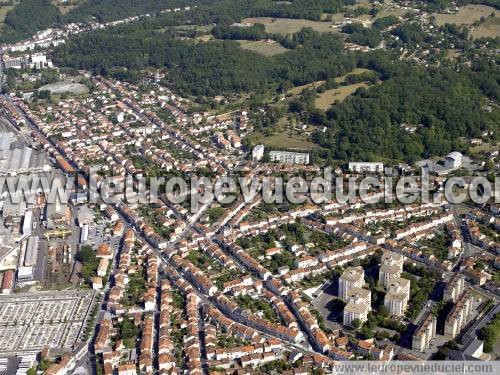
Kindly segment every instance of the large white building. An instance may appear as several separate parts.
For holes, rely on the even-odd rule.
[[[462,154],[458,152],[454,151],[456,152],[452,152],[445,157],[444,162],[446,168],[451,169],[457,169],[461,167],[462,163]]]
[[[371,292],[365,289],[356,287],[350,290],[347,294],[347,304],[344,308],[343,315],[343,324],[347,326],[351,326],[354,319],[359,319],[362,323],[367,320],[367,316],[371,309]]]
[[[309,164],[309,153],[303,153],[283,151],[270,151],[270,161],[276,161],[287,164]]]
[[[446,337],[452,338],[456,337],[467,323],[469,314],[472,309],[472,297],[465,291],[458,299],[456,303],[451,310],[445,320],[444,333]]]
[[[415,331],[412,338],[412,349],[421,352],[425,352],[429,347],[430,341],[435,337],[436,333],[436,328],[437,320],[433,313],[429,311],[424,318]]]
[[[383,163],[379,162],[350,162],[349,161],[348,166],[349,171],[357,173],[380,173],[384,171],[384,167]]]
[[[362,288],[364,284],[364,271],[362,267],[358,266],[359,267],[348,267],[343,273],[339,279],[339,284],[338,291],[339,297],[345,301],[347,301],[349,291],[355,288]]]
[[[254,147],[252,151],[252,159],[257,161],[261,160],[264,154],[264,145],[260,144]]]
[[[455,273],[450,280],[446,285],[443,292],[443,300],[447,302],[450,301],[454,303],[457,301],[459,297],[462,293],[464,289],[464,276],[459,273]]]
[[[401,316],[405,313],[407,306],[409,298],[410,292],[410,281],[406,279],[402,278],[392,278],[389,283],[387,287],[388,291],[385,296],[384,304],[387,308],[391,316]]]
[[[379,284],[386,288],[391,278],[396,278],[400,277],[403,269],[404,257],[402,254],[389,251],[384,251],[381,261],[381,265],[379,271]]]

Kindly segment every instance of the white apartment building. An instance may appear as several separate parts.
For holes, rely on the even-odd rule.
[[[469,314],[472,308],[472,297],[465,291],[459,298],[448,315],[445,320],[444,335],[447,337],[453,338],[457,336],[465,325],[467,324]]]
[[[276,161],[287,164],[309,164],[309,153],[302,153],[283,151],[270,151],[270,161]]]
[[[380,173],[384,171],[384,167],[383,163],[377,162],[349,162],[348,165],[348,170],[352,172],[359,173],[367,173],[365,172],[374,173]]]
[[[450,301],[454,303],[458,300],[464,289],[464,276],[458,273],[455,273],[450,280],[446,285],[443,292],[443,301]]]
[[[436,333],[436,328],[437,320],[435,316],[429,311],[415,331],[412,338],[412,349],[421,352],[425,352],[429,347],[430,341],[435,337]]]
[[[359,267],[348,267],[343,273],[339,279],[339,285],[338,289],[339,297],[345,301],[347,301],[348,293],[351,289],[358,288],[362,288],[364,284],[364,271],[362,267],[358,266]]]
[[[388,286],[390,279],[400,277],[403,269],[404,257],[402,254],[394,252],[388,251],[384,251],[381,261],[381,265],[379,271],[379,284],[383,286],[384,288]]]
[[[261,160],[264,154],[264,145],[260,144],[254,147],[252,151],[252,160],[256,160],[257,161]]]
[[[359,319],[362,323],[367,320],[367,316],[371,309],[371,291],[361,288],[352,288],[348,293],[347,301],[348,301],[347,305],[344,307],[343,316],[343,324],[347,326],[351,326],[354,319]]]
[[[385,297],[384,304],[387,308],[391,316],[402,316],[406,310],[409,298],[410,292],[410,281],[406,279],[402,278],[392,278],[387,287],[388,291]]]

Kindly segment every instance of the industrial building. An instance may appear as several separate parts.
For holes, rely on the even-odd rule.
[[[34,150],[28,147],[20,141],[17,138],[13,133],[5,132],[0,134],[0,176],[13,176],[21,174],[36,173],[50,170],[48,162],[42,153]]]
[[[39,237],[37,236],[32,236],[28,238],[27,244],[25,252],[24,265],[26,267],[30,267],[35,265],[37,260],[39,241]]]

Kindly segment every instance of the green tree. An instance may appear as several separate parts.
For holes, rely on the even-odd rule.
[[[352,323],[351,322],[353,328],[358,329],[361,327],[362,323],[360,319],[357,318],[353,320]]]

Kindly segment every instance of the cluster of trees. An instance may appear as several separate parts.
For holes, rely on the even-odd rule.
[[[313,20],[319,20],[323,13],[335,13],[341,10],[345,5],[354,4],[356,0],[294,0],[289,3],[278,3],[271,0],[148,0],[141,1],[127,0],[91,0],[80,3],[63,16],[57,7],[52,4],[50,0],[22,0],[14,9],[8,12],[0,38],[0,42],[7,43],[18,41],[29,37],[38,31],[51,26],[72,22],[84,22],[94,19],[100,22],[106,22],[144,14],[158,15],[155,19],[142,22],[144,28],[186,23],[198,24],[227,23],[237,22],[246,17],[263,16],[286,18],[303,18]],[[162,10],[189,7],[190,11],[174,14],[170,13],[160,14]]]
[[[354,58],[341,52],[342,44],[338,36],[327,34],[320,34],[310,29],[305,29],[293,36],[292,41],[301,44],[303,48],[298,48],[273,57],[265,57],[256,53],[241,49],[238,43],[230,41],[222,41],[206,43],[196,43],[192,41],[179,41],[154,32],[138,30],[126,35],[111,31],[101,31],[80,35],[56,49],[54,59],[57,65],[90,70],[100,74],[110,74],[122,79],[126,78],[133,79],[137,71],[149,66],[168,69],[168,80],[182,95],[212,96],[237,92],[262,91],[272,87],[276,88],[287,82],[294,86],[341,75],[354,68]]]
[[[373,62],[368,65],[379,71],[384,82],[369,89],[359,88],[350,98],[326,111],[328,131],[314,133],[313,140],[325,149],[324,157],[339,160],[376,160],[382,158],[412,162],[424,157],[445,154],[453,150],[464,150],[463,137],[479,137],[486,130],[498,130],[499,112],[494,110],[490,113],[483,110],[484,100],[482,91],[468,78],[467,74],[462,74],[442,69],[416,67],[403,64],[395,64],[385,67]],[[403,128],[402,124],[412,124],[418,127],[415,133],[409,133]],[[488,82],[494,92],[498,92],[498,83],[494,80]]]
[[[119,338],[122,339],[124,346],[128,349],[132,349],[135,347],[135,343],[138,333],[138,327],[134,325],[133,320],[129,318],[125,318],[120,322],[118,324],[119,332]]]
[[[239,305],[245,310],[249,310],[253,312],[260,311],[263,313],[265,318],[269,321],[273,323],[279,323],[280,320],[272,306],[267,302],[263,300],[258,300],[254,299],[248,295],[239,295],[236,299]]]
[[[445,360],[449,352],[453,350],[457,350],[458,348],[457,342],[453,340],[446,342],[445,344],[440,347],[437,353],[433,355],[432,359],[435,360]]]
[[[360,45],[368,46],[372,48],[376,47],[382,40],[382,36],[379,30],[375,27],[371,28],[365,27],[359,23],[355,23],[351,24],[347,24],[342,28],[342,32],[349,34],[348,40],[353,43]]]
[[[480,340],[484,341],[484,352],[489,353],[493,352],[494,347],[497,339],[500,335],[500,314],[497,314],[489,324],[481,329],[478,336]]]
[[[406,317],[411,320],[415,319],[428,299],[436,284],[437,280],[434,275],[429,272],[424,272],[423,276],[418,279],[412,275],[406,272],[403,272],[402,277],[406,278],[410,280],[410,297],[409,304],[408,308],[406,312]]]
[[[224,22],[229,23],[241,20],[242,18],[254,16],[263,16],[285,18],[304,18],[318,21],[323,13],[336,13],[347,4],[354,4],[355,0],[294,0],[289,3],[280,3],[269,0],[153,0],[138,1],[130,0],[88,0],[64,15],[64,20],[70,22],[84,22],[94,17],[100,21],[105,22],[141,14],[154,14],[166,9],[179,8],[187,6],[198,7],[186,15],[198,24],[200,20],[211,19],[217,23]]]
[[[126,306],[136,306],[140,304],[143,300],[144,293],[146,292],[146,284],[145,275],[142,269],[141,272],[132,275],[129,282],[126,287],[124,295],[119,302]]]
[[[393,30],[392,34],[399,37],[403,43],[418,43],[424,41],[427,36],[426,34],[418,23],[404,23],[399,26]]]
[[[456,36],[461,39],[465,39],[464,40],[468,39],[469,33],[469,29],[466,27],[460,27],[453,23],[445,23],[442,27],[441,25],[441,30],[446,33],[449,34]]]
[[[381,30],[385,28],[398,23],[399,21],[397,17],[393,15],[389,15],[391,16],[387,16],[376,19],[373,23],[373,26]]]
[[[387,27],[395,24],[399,22],[398,18],[394,16],[385,16],[387,17],[382,17],[374,21],[371,28],[365,27],[360,23],[347,24],[342,28],[342,32],[349,34],[348,41],[360,45],[368,46],[374,48],[379,45],[383,38],[382,37],[381,31]]]
[[[141,1],[127,0],[88,0],[74,8],[65,15],[64,21],[71,22],[84,22],[94,18],[101,22],[107,22],[132,16],[144,14],[154,14],[166,9],[178,8],[206,3],[202,0],[145,0]]]
[[[365,14],[374,16],[378,13],[379,9],[375,7],[369,8],[362,6],[349,10],[344,13],[344,17],[355,18]]]
[[[22,1],[7,13],[4,22],[5,25],[2,29],[0,35],[0,43],[12,43],[29,37],[39,31],[49,27],[59,21],[60,15],[58,8],[53,5],[50,0],[20,0]]]
[[[212,29],[212,35],[218,39],[241,40],[255,40],[253,41],[261,40],[269,36],[265,31],[265,25],[258,23],[251,26],[244,27],[224,25],[220,25],[216,26]]]
[[[253,0],[246,9],[239,0],[229,7],[226,0],[214,2],[211,12],[202,4],[193,11],[176,15],[175,19],[170,15],[146,22],[127,25],[108,30],[91,32],[74,37],[68,43],[57,48],[53,57],[56,64],[131,80],[138,79],[140,70],[147,67],[167,68],[167,82],[182,95],[203,97],[244,92],[251,92],[256,104],[260,105],[258,98],[269,91],[286,92],[291,87],[321,80],[327,81],[320,90],[336,87],[334,78],[349,72],[356,67],[365,67],[377,72],[370,75],[349,77],[349,83],[355,83],[359,79],[368,80],[377,84],[368,89],[361,88],[349,98],[325,112],[314,107],[316,92],[306,93],[298,100],[292,100],[288,109],[307,123],[327,126],[327,132],[314,132],[313,139],[320,147],[318,156],[327,160],[403,160],[412,162],[424,157],[444,154],[453,150],[463,151],[467,147],[463,138],[480,136],[485,130],[498,130],[493,133],[498,135],[499,113],[495,107],[490,114],[483,110],[485,95],[498,100],[500,93],[497,68],[486,62],[476,62],[471,69],[457,73],[440,68],[417,67],[407,63],[394,63],[392,54],[378,51],[367,54],[348,54],[343,51],[339,37],[332,34],[320,34],[309,28],[281,38],[280,43],[291,50],[283,54],[267,57],[240,48],[239,44],[229,40],[204,43],[176,39],[174,34],[156,32],[155,28],[174,25],[178,22],[193,22],[197,24],[219,22],[225,25],[249,15],[270,15],[271,4],[266,0]],[[219,37],[227,39],[256,38],[267,35],[262,24],[247,28],[217,26],[214,31]],[[426,36],[417,24],[405,24],[392,31],[405,42],[417,42]],[[275,116],[271,106],[257,121],[265,128],[271,128],[283,114],[283,109],[278,109]],[[377,20],[369,33],[375,33],[398,22],[396,18],[389,16]],[[379,40],[363,34],[365,29],[358,25],[350,25],[346,29],[352,37],[357,34],[373,45]],[[290,5],[280,5],[286,9],[298,9],[300,2],[295,1]],[[404,130],[404,124],[414,125],[417,129],[413,134]],[[321,0],[315,3],[325,5]]]
[[[96,256],[96,253],[90,245],[82,246],[76,260],[81,261],[82,265],[81,275],[87,285],[92,286],[91,279],[97,276],[97,269],[99,265],[99,260]]]

